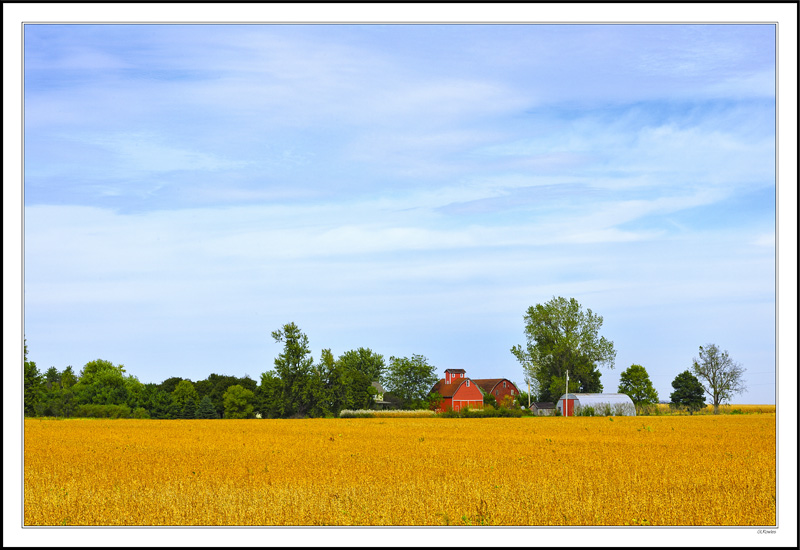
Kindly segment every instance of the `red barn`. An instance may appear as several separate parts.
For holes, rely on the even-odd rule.
[[[478,385],[484,393],[493,395],[499,406],[505,402],[510,406],[519,394],[519,390],[514,383],[507,379],[477,379],[473,382]]]
[[[474,408],[483,408],[483,395],[479,387],[470,379],[466,377],[464,369],[447,369],[445,372],[445,378],[438,381],[430,391],[439,393],[443,398],[436,412],[446,411],[449,407],[454,411],[458,411],[467,406]]]

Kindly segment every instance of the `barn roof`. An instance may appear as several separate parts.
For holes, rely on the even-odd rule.
[[[555,403],[549,402],[536,402],[532,404],[534,408],[541,409],[555,409],[556,407]]]
[[[496,379],[473,379],[473,382],[479,386],[483,392],[487,393],[491,393],[497,385],[501,382],[506,381],[510,384],[516,389],[516,385],[508,379],[502,378]]]
[[[463,373],[467,372],[463,369],[457,369],[449,368],[445,370],[445,372],[456,373]]]
[[[443,397],[452,397],[456,392],[460,386],[466,382],[469,378],[460,378],[455,381],[450,383],[445,383],[445,379],[440,379],[433,387],[431,391],[433,392],[437,392]]]
[[[473,379],[474,383],[479,386],[480,389],[486,393],[491,393],[491,392],[497,384],[505,379],[499,378],[501,379]]]

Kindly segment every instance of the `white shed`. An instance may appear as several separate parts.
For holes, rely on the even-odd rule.
[[[561,396],[558,401],[557,406],[560,413],[564,416],[575,416],[580,414],[582,409],[586,413],[586,408],[590,407],[594,415],[599,416],[636,416],[636,412],[634,404],[628,395],[619,393],[569,393]]]

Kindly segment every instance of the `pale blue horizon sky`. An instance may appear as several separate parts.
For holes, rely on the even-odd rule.
[[[523,342],[525,309],[556,296],[572,297],[605,318],[602,332],[618,349],[615,370],[601,369],[604,391],[616,391],[620,372],[635,362],[646,367],[662,400],[668,400],[673,377],[690,367],[700,345],[716,343],[745,367],[748,392],[733,399],[741,403],[775,403],[775,27],[760,25],[25,25],[25,331],[30,357],[42,369],[81,366],[98,357],[122,364],[143,382],[159,382],[172,375],[199,380],[216,373],[259,378],[281,350],[269,334],[292,320],[308,335],[316,361],[324,347],[336,354],[364,346],[386,357],[424,354],[437,369],[465,368],[470,377],[505,377],[523,385],[522,371],[508,349]]]

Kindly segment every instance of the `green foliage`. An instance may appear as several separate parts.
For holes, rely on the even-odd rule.
[[[61,373],[60,378],[62,388],[66,389],[70,388],[76,384],[78,380],[77,376],[73,373],[73,368],[71,365],[66,367],[64,371]]]
[[[730,402],[731,396],[746,391],[746,387],[742,377],[745,370],[740,364],[733,361],[726,350],[721,352],[714,343],[699,347],[699,358],[693,358],[692,372],[703,384],[705,392],[711,397],[714,410],[714,414],[719,414],[719,404]]]
[[[192,419],[196,418],[196,413],[197,407],[195,399],[189,396],[184,403],[181,409],[180,418],[185,419]]]
[[[526,411],[521,409],[501,407],[497,408],[490,406],[485,406],[481,409],[468,407],[464,407],[459,411],[455,411],[450,408],[447,410],[437,414],[437,417],[444,418],[519,418],[530,415],[530,411]]]
[[[640,407],[658,403],[658,395],[652,384],[646,369],[642,366],[637,364],[633,364],[621,374],[618,388],[618,392],[628,395],[638,410]]]
[[[25,416],[32,416],[36,414],[36,407],[39,401],[39,396],[43,383],[43,378],[38,369],[35,362],[27,360],[28,351],[26,342],[24,342],[24,392],[23,403]]]
[[[670,394],[671,407],[678,409],[686,409],[691,414],[704,408],[705,407],[704,388],[698,379],[688,370],[686,370],[678,375],[673,381],[672,386],[675,391]]]
[[[86,363],[79,376],[78,381],[73,387],[78,404],[92,404],[109,405],[126,403],[128,399],[128,391],[124,374],[125,370],[124,365],[114,365],[109,361],[100,359]]]
[[[82,404],[77,406],[75,413],[75,417],[96,418],[130,418],[132,414],[131,408],[124,404]]]
[[[254,409],[253,403],[254,397],[253,392],[244,388],[240,385],[235,385],[228,388],[223,397],[224,405],[224,418],[252,418]]]
[[[556,401],[563,393],[572,392],[595,393],[603,392],[598,365],[613,368],[616,354],[612,341],[598,335],[604,319],[588,309],[584,312],[581,305],[573,298],[554,297],[549,302],[530,307],[525,316],[525,332],[527,343],[525,348],[518,345],[511,348],[511,352],[522,364],[526,379],[530,380],[533,390],[539,392],[536,401]],[[569,370],[570,388],[565,388],[565,374]]]
[[[391,357],[384,383],[385,388],[402,399],[403,408],[413,409],[427,407],[426,400],[431,388],[438,380],[434,366],[429,364],[426,358],[421,355],[414,354],[411,358],[403,357]]]
[[[207,394],[199,402],[196,412],[196,418],[203,419],[215,419],[220,418],[215,408],[211,399]]]
[[[132,418],[139,419],[149,419],[150,417],[148,412],[145,408],[141,407],[136,407],[132,412]]]
[[[239,385],[255,393],[257,387],[257,383],[246,375],[241,378],[228,375],[223,375],[212,373],[207,379],[198,381],[194,385],[200,399],[208,395],[215,409],[218,418],[223,416],[224,411],[223,395],[231,385]]]
[[[172,392],[172,397],[180,409],[183,410],[187,402],[190,400],[195,404],[199,399],[199,397],[193,383],[189,380],[181,380],[175,387],[175,388]]]
[[[361,348],[346,352],[337,359],[333,375],[328,386],[339,390],[339,397],[332,404],[332,409],[335,413],[343,409],[368,409],[373,406],[375,391],[371,383],[380,379],[383,374],[385,367],[383,356],[375,353],[368,348]]]
[[[313,373],[313,362],[307,336],[292,322],[287,324],[281,329],[273,332],[272,337],[276,342],[285,344],[283,350],[274,361],[277,380],[269,379],[271,385],[264,395],[270,401],[266,407],[268,411],[280,412],[280,417],[303,417],[313,412],[320,412],[320,402],[323,398],[324,383],[318,373]]]

